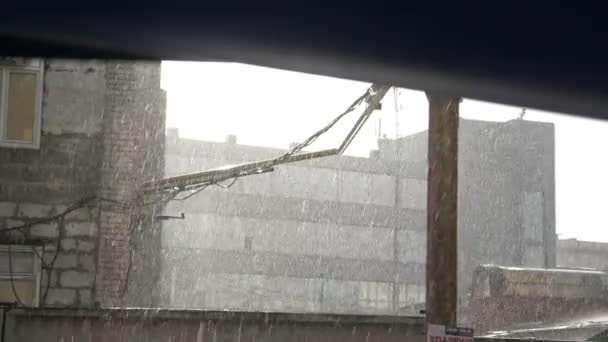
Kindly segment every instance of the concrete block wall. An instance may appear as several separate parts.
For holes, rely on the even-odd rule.
[[[84,61],[47,59],[45,63],[42,108],[41,142],[39,150],[0,148],[0,229],[8,229],[60,213],[81,199],[95,195],[98,185],[100,161],[97,157],[100,150],[101,122],[103,115],[103,104],[105,63],[101,61]],[[44,223],[23,230],[23,234],[17,231],[0,234],[0,243],[36,244],[43,247],[43,256],[40,296],[40,304],[47,306],[93,306],[95,299],[95,288],[98,230],[97,222],[98,212],[95,206],[80,209],[69,214],[62,219]]]
[[[163,176],[165,104],[165,94],[160,88],[160,62],[111,61],[106,63],[106,90],[104,102],[103,148],[99,194],[104,198],[125,203],[133,200],[139,185],[143,182],[157,179]],[[126,300],[133,304],[141,304],[153,305],[155,289],[158,278],[158,251],[160,247],[160,234],[158,226],[153,219],[157,208],[134,206],[125,209],[109,203],[103,205],[100,217],[100,253],[98,261],[99,273],[97,280],[100,301],[103,306],[124,305]],[[128,282],[133,282],[132,292],[126,292],[129,288]]]
[[[39,149],[0,148],[0,229],[9,229],[15,226],[60,213],[81,199],[92,197],[124,200],[133,197],[136,186],[142,181],[155,179],[162,176],[163,164],[165,97],[160,87],[160,62],[127,62],[86,60],[64,60],[46,59],[45,65],[42,106],[41,144]],[[125,282],[128,268],[141,278],[142,270],[151,271],[149,265],[154,263],[153,254],[142,257],[143,249],[132,258],[126,258],[128,234],[133,226],[143,227],[141,218],[150,220],[146,207],[143,212],[135,213],[127,208],[116,209],[101,202],[92,202],[89,206],[75,211],[61,219],[34,226],[24,235],[18,232],[0,233],[0,244],[12,243],[39,244],[45,247],[44,258],[53,258],[54,252],[58,253],[52,272],[43,272],[41,294],[47,293],[42,305],[90,306],[97,302],[107,306],[119,303],[116,290]],[[160,246],[160,237],[145,229],[137,229],[133,240],[141,245]],[[139,279],[140,283],[152,283],[156,280],[150,271],[146,280]],[[50,290],[46,291],[47,277],[50,282]]]
[[[95,290],[93,286],[96,275],[97,242],[96,208],[85,207],[65,216],[65,219],[37,225],[29,229],[23,229],[23,234],[18,231],[12,231],[8,234],[3,234],[2,239],[8,242],[16,243],[28,241],[41,248],[40,255],[44,261],[41,265],[41,271],[40,306],[77,306],[86,307],[93,306],[94,302]],[[23,225],[32,221],[60,213],[66,209],[65,205],[2,201],[0,205],[0,229],[4,230]]]

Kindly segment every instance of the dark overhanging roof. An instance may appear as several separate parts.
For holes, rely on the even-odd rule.
[[[29,9],[23,12],[13,11],[0,22],[0,53],[6,55],[36,55],[70,57],[139,58],[183,60],[227,60],[367,81],[374,81],[411,88],[432,90],[485,100],[608,119],[608,54],[604,46],[603,11],[590,9],[583,12],[571,7],[531,8],[487,12],[478,8],[446,7],[415,10],[390,9],[390,5],[374,16],[374,5],[343,7],[338,10],[275,10],[261,9],[239,13],[237,3],[230,3],[230,8],[223,11],[209,8],[203,3],[198,8],[174,6],[170,9],[154,10],[152,4],[131,12],[128,8],[82,11]]]

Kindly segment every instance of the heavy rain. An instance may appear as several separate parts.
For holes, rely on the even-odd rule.
[[[476,339],[518,338],[603,341],[608,337],[608,234],[602,199],[607,187],[608,162],[601,148],[608,143],[608,122],[466,99],[449,100],[442,113],[456,114],[457,153],[453,160],[458,173],[450,173],[449,164],[429,164],[429,113],[435,98],[423,91],[233,63],[157,61],[79,60],[5,57],[0,62],[0,303],[2,318],[1,341],[309,341],[366,340],[397,341],[425,339],[430,289],[440,286],[452,287],[458,326],[474,334]],[[447,284],[428,282],[427,227],[444,222],[427,213],[430,203],[442,218],[448,193],[429,195],[435,170],[441,177],[456,175],[452,226],[457,226],[457,256],[451,267],[433,269]],[[448,273],[458,276],[451,286]]]

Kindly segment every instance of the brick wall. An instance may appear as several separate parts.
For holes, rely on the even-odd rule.
[[[103,129],[103,148],[100,185],[101,197],[127,203],[133,198],[139,184],[145,181],[162,177],[164,148],[164,93],[160,88],[160,63],[150,63],[117,61],[107,63],[106,76],[105,114]],[[135,206],[125,210],[110,203],[102,206],[100,218],[100,243],[99,274],[97,284],[99,291],[99,299],[104,306],[112,306],[124,304],[153,305],[158,271],[157,253],[160,247],[160,241],[158,228],[153,219],[155,208]],[[126,291],[130,289],[125,282],[128,278],[132,285],[128,296]]]

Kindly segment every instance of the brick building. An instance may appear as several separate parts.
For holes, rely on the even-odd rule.
[[[157,262],[146,251],[154,241],[155,227],[149,219],[154,208],[140,205],[132,200],[139,182],[162,176],[164,139],[164,93],[160,88],[160,62],[138,62],[3,58],[0,62],[1,87],[0,140],[0,301],[7,302],[18,300],[29,306],[94,306],[97,301],[103,306],[141,303],[151,305],[155,282],[144,281],[142,274],[155,278],[148,266]],[[133,287],[139,288],[130,295],[122,297],[123,291]],[[146,291],[146,298],[134,296],[142,290]],[[126,287],[127,278],[132,286]],[[137,229],[145,224],[147,229]]]
[[[426,132],[396,140],[379,140],[379,151],[373,151],[369,158],[349,157],[331,157],[277,167],[270,173],[239,179],[230,190],[212,186],[190,200],[171,202],[166,209],[166,215],[177,216],[183,212],[186,219],[166,221],[163,225],[163,304],[173,307],[193,307],[308,312],[369,313],[417,313],[425,298],[426,164]],[[478,264],[491,263],[506,265],[551,266],[555,261],[554,178],[553,125],[520,120],[498,123],[463,120],[460,159],[460,286],[460,296],[465,301],[474,269]],[[166,175],[171,176],[245,162],[269,159],[282,154],[284,150],[240,145],[230,136],[224,144],[182,139],[176,130],[169,130],[166,148]]]

